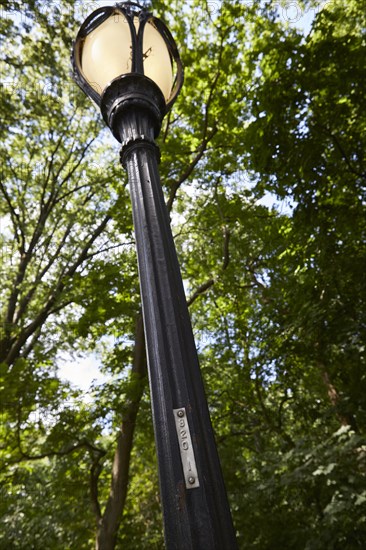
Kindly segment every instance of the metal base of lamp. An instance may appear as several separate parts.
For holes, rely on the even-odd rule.
[[[152,127],[154,132],[153,139],[157,137],[160,131],[162,120],[166,113],[166,103],[163,94],[158,86],[149,78],[143,75],[136,73],[130,73],[117,78],[112,81],[104,91],[101,97],[101,110],[104,120],[110,128],[114,136],[119,142],[123,142],[124,138],[121,134],[121,118],[125,113],[137,110],[140,113],[145,113],[149,121],[149,128]],[[138,136],[140,129],[133,126],[130,137]]]

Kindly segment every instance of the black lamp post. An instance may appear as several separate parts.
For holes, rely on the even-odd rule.
[[[170,550],[235,550],[237,546],[202,380],[178,261],[158,172],[159,151],[154,139],[158,136],[163,118],[177,96],[183,81],[183,70],[176,45],[167,27],[138,4],[128,2],[98,9],[89,16],[81,27],[73,47],[72,58],[75,79],[84,92],[100,106],[105,121],[118,141],[122,142],[121,161],[128,173],[132,203],[140,282],[155,435],[158,459],[160,489],[164,520],[166,548]]]

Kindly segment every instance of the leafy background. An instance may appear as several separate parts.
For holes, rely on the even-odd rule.
[[[179,46],[185,69],[185,85],[160,134],[162,184],[171,218],[223,470],[240,549],[349,550],[363,548],[366,540],[365,257],[365,84],[366,14],[362,1],[348,0],[323,2],[195,1],[152,1],[153,12],[167,22]],[[1,5],[2,62],[0,222],[1,226],[0,443],[0,549],[89,549],[99,543],[99,548],[147,549],[164,547],[142,329],[133,229],[127,179],[118,162],[118,149],[101,122],[101,116],[70,80],[69,51],[80,22],[101,3],[61,1],[48,3],[34,1]],[[91,353],[103,376],[83,392],[62,377],[60,358],[66,354],[78,365],[80,358]],[[105,547],[99,542],[104,521],[113,527],[116,539]],[[304,15],[305,31],[295,22]]]

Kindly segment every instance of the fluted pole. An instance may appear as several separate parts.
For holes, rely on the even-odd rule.
[[[164,520],[165,541],[167,550],[235,550],[237,545],[205,394],[185,295],[178,261],[158,172],[158,148],[154,141],[156,130],[154,118],[148,109],[131,104],[128,108],[123,108],[114,127],[123,144],[121,154],[122,163],[127,169],[131,195],[138,260],[154,427],[158,461],[160,489]]]

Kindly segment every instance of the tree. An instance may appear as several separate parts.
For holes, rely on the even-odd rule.
[[[362,88],[364,79],[365,15],[357,1],[333,2],[317,13],[309,36],[282,20],[275,6],[258,2],[153,2],[154,13],[163,16],[179,44],[186,72],[185,86],[161,133],[161,174],[183,272],[210,407],[241,548],[361,549],[366,532],[364,357],[365,325],[365,100]],[[97,113],[69,81],[68,53],[79,21],[86,16],[83,5],[64,1],[46,8],[42,2],[27,2],[0,20],[5,40],[1,138],[4,163],[0,189],[0,207],[3,284],[1,290],[1,424],[0,473],[3,489],[0,510],[2,521],[0,548],[90,548],[96,539],[97,548],[163,548],[163,544],[141,318],[131,215],[125,175],[112,157],[114,146]],[[91,388],[87,398],[59,378],[56,359],[63,351],[78,353],[97,350],[107,382]],[[261,204],[268,193],[279,203],[293,205],[287,211]]]
[[[80,472],[73,483],[87,486],[89,469],[90,496],[97,521],[101,519],[96,487],[100,470],[100,463],[106,453],[100,442],[105,412],[92,411],[86,422],[84,406],[72,412],[64,405],[69,401],[77,404],[78,395],[58,379],[54,361],[60,349],[76,349],[75,340],[83,338],[85,346],[92,346],[107,333],[103,328],[111,317],[124,315],[122,334],[133,333],[139,309],[138,299],[120,294],[116,296],[116,283],[126,271],[124,278],[131,291],[136,284],[136,269],[126,269],[126,263],[134,262],[131,219],[124,179],[113,164],[104,162],[99,117],[87,117],[79,94],[69,80],[68,57],[58,55],[71,47],[70,29],[74,11],[72,2],[64,2],[60,12],[44,13],[42,3],[30,3],[28,12],[19,11],[15,21],[8,20],[6,27],[8,39],[3,61],[9,79],[4,87],[3,117],[8,123],[8,131],[3,142],[3,157],[8,159],[3,170],[1,188],[1,216],[5,229],[2,235],[2,248],[6,281],[2,288],[2,306],[1,355],[3,380],[1,400],[6,443],[2,464],[22,477],[23,465],[60,456],[61,471],[80,451],[86,472]],[[143,355],[136,352],[136,368],[145,369]],[[38,539],[31,531],[29,541],[24,539],[16,544],[31,545]],[[33,413],[47,419],[34,426],[30,420]],[[133,402],[121,422],[122,427],[129,422]],[[21,63],[11,54],[17,44],[20,49]],[[4,544],[15,543],[8,531],[4,531]],[[135,347],[141,349],[142,334]]]

